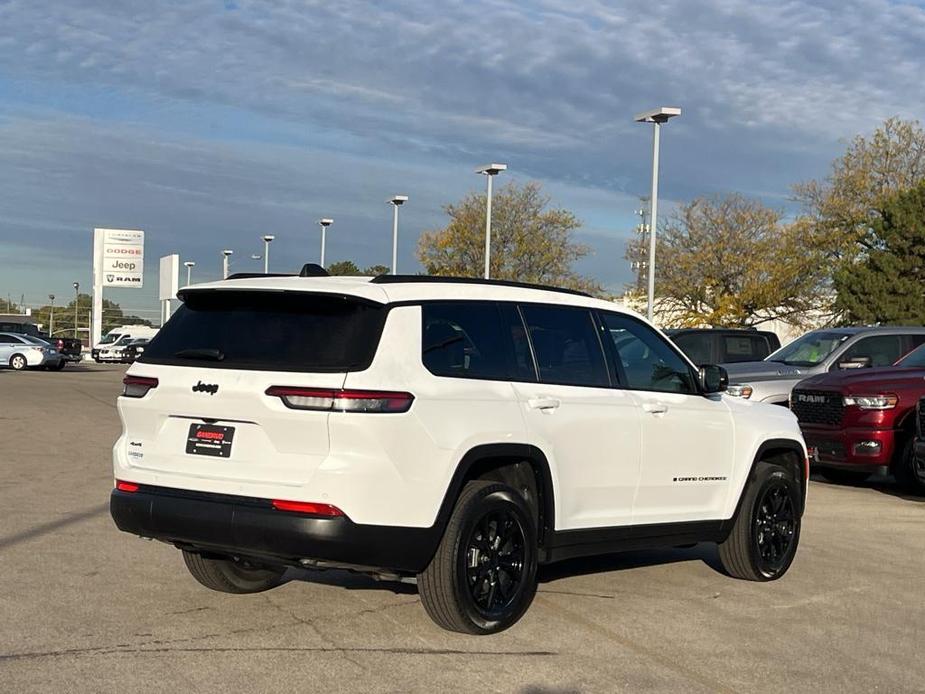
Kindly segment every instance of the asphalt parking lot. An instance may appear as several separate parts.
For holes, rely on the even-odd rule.
[[[771,585],[740,582],[720,574],[713,547],[630,553],[545,567],[535,605],[515,628],[495,637],[464,637],[440,631],[425,615],[413,585],[383,583],[341,572],[295,573],[285,586],[258,596],[226,596],[203,589],[186,573],[178,550],[117,532],[109,519],[110,449],[120,427],[114,404],[124,367],[79,366],[57,373],[0,371],[0,690],[11,692],[242,691],[406,692],[463,690],[532,692],[925,691],[925,625],[925,501],[898,496],[887,483],[845,488],[813,481],[800,550],[789,574]]]

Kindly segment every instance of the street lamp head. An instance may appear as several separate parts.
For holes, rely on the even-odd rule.
[[[262,259],[262,255],[258,254],[252,254],[251,257],[252,260],[260,260]]]
[[[271,242],[275,239],[275,235],[264,235],[263,237],[262,235],[262,240],[267,243]]]
[[[653,123],[666,123],[670,118],[681,115],[681,109],[676,107],[661,107],[638,114],[634,117],[634,122]]]
[[[498,163],[491,163],[477,168],[475,172],[479,174],[492,175],[496,175],[501,172],[505,171],[508,167],[506,164]]]
[[[334,220],[331,218],[323,218],[317,221],[322,227],[327,227],[333,224]]]
[[[74,287],[75,291],[79,291],[79,282],[74,282],[73,285],[73,289]]]
[[[229,249],[225,249],[221,251],[222,255],[226,256],[226,257],[231,255],[235,252],[234,251]]]
[[[50,301],[54,301],[55,299],[55,295],[53,294],[49,294],[48,296]]]
[[[408,195],[394,195],[391,199],[386,202],[396,206],[399,206],[408,201]]]
[[[190,268],[194,267],[197,263],[194,261],[186,261],[183,263],[185,267]]]

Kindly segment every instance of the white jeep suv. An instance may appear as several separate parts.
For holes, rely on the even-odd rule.
[[[446,629],[477,634],[497,632],[517,622],[534,598],[538,564],[632,548],[717,542],[722,565],[731,576],[758,581],[777,579],[787,571],[796,552],[806,492],[806,451],[796,419],[787,409],[725,397],[720,367],[695,368],[673,344],[643,320],[604,301],[566,290],[494,281],[402,276],[347,278],[321,276],[318,267],[306,266],[301,276],[238,276],[181,290],[182,305],[127,373],[118,406],[124,430],[114,447],[113,517],[120,530],[176,545],[195,579],[211,589],[232,593],[260,592],[280,584],[287,567],[344,568],[392,578],[416,577],[423,604],[433,620]]]

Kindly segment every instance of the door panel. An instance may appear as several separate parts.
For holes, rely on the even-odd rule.
[[[699,395],[632,391],[633,395],[642,407],[642,459],[639,486],[634,505],[633,523],[651,523],[715,519],[720,517],[726,497],[732,469],[733,430],[731,412],[719,396],[709,398]]]
[[[530,341],[530,352],[537,367],[539,383],[515,383],[514,387],[526,424],[551,459],[558,480],[556,529],[590,528],[629,524],[632,518],[632,505],[638,479],[641,444],[640,417],[636,403],[628,393],[612,388],[596,322],[589,310],[579,308],[524,304],[520,308]]]
[[[590,528],[629,524],[632,519],[632,509],[638,478],[641,447],[640,417],[637,405],[629,393],[613,389],[525,383],[515,383],[514,387],[527,426],[550,458],[558,478],[556,529]]]
[[[627,315],[604,313],[602,317],[614,364],[615,375],[639,407],[641,419],[641,458],[639,482],[634,501],[633,524],[640,524],[715,519],[721,517],[732,467],[733,425],[730,410],[719,395],[705,397],[700,394],[695,374],[690,366],[670,343],[649,326]]]

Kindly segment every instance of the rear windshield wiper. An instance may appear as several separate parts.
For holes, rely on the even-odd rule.
[[[193,348],[189,349],[184,349],[174,353],[175,357],[179,358],[221,361],[225,358],[225,354],[220,350],[216,348]]]

